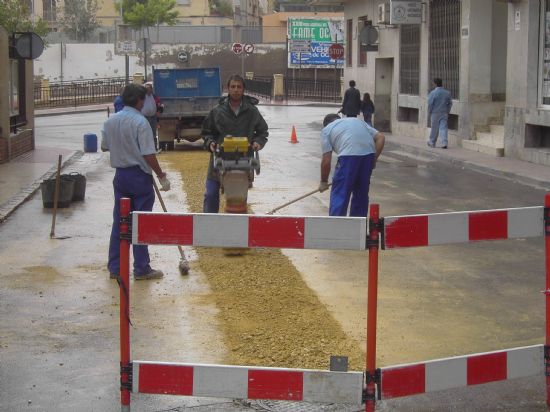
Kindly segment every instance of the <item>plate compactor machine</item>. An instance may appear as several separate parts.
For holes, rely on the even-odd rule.
[[[258,152],[251,148],[247,137],[238,137],[226,136],[222,144],[218,146],[213,156],[214,168],[219,173],[221,185],[221,190],[225,197],[225,213],[247,213],[247,200],[248,190],[252,185],[254,178],[254,171],[258,176],[260,173],[260,161]]]

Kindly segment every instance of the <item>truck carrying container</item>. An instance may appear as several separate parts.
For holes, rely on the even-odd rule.
[[[200,132],[203,121],[213,107],[217,105],[222,93],[220,69],[214,68],[153,69],[153,81],[155,93],[160,99],[164,107],[159,116],[159,128],[158,132],[159,146],[162,150],[173,150],[175,143],[183,140],[194,142],[201,138]]]

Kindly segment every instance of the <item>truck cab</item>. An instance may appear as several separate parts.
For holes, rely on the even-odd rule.
[[[173,150],[176,142],[184,141],[194,142],[202,138],[200,134],[203,121],[213,107],[217,105],[222,93],[220,68],[209,68],[158,69],[153,69],[153,81],[155,93],[160,99],[164,109],[159,115],[159,128],[158,132],[159,146],[162,150]]]

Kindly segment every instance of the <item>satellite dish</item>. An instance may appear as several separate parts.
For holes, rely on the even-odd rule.
[[[370,25],[365,25],[361,30],[359,34],[359,39],[361,43],[361,45],[372,45],[377,43],[378,39],[378,30],[374,27]]]
[[[21,33],[14,33],[12,47],[10,47],[10,58],[27,59],[35,59],[39,57],[42,53],[44,49],[44,43],[41,37],[33,32],[25,32]]]

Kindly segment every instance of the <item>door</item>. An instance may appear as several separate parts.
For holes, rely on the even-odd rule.
[[[393,72],[393,58],[379,58],[375,60],[375,92],[374,96],[375,112],[373,123],[374,128],[382,132],[391,132],[391,101]]]

